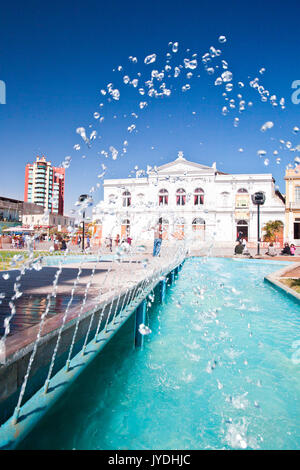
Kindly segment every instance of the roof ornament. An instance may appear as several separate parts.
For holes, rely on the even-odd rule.
[[[179,151],[178,153],[178,157],[177,160],[185,160],[185,158],[183,156],[183,151]]]

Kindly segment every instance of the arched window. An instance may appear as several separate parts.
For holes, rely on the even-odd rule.
[[[121,238],[124,238],[130,235],[130,220],[128,219],[124,219],[123,221],[122,219],[121,230]]]
[[[230,196],[229,192],[222,192],[221,195],[221,206],[224,207],[228,207],[229,203],[229,200]]]
[[[184,189],[181,188],[176,191],[176,205],[178,205],[182,206],[186,204],[186,193]]]
[[[198,218],[194,218],[192,222],[192,230],[194,233],[194,238],[200,241],[205,241],[205,220],[201,218],[197,217]]]
[[[249,195],[247,189],[243,188],[239,188],[236,194],[236,207],[239,208],[245,208],[249,207]]]
[[[123,201],[123,207],[127,207],[131,206],[131,193],[128,191],[126,191],[122,193]]]
[[[161,189],[159,192],[159,205],[168,205],[168,191],[165,189]]]
[[[194,218],[192,222],[192,227],[193,231],[204,230],[205,228],[205,220],[201,218]]]
[[[145,195],[142,193],[138,193],[136,197],[137,205],[142,206],[145,202]]]
[[[185,219],[181,217],[178,217],[175,221],[174,228],[175,230],[173,236],[176,238],[180,239],[184,238],[185,224]]]
[[[114,204],[116,202],[117,196],[114,194],[110,194],[108,197],[108,199],[110,204]]]
[[[203,205],[204,203],[204,192],[202,188],[196,188],[194,191],[194,205]]]

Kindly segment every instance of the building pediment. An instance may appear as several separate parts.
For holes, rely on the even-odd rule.
[[[191,174],[195,175],[204,174],[214,174],[216,171],[215,165],[211,166],[211,167],[193,162],[191,162],[182,157],[180,157],[175,160],[161,166],[157,167],[156,171],[153,171],[153,175],[157,175],[161,176],[168,175],[180,175]]]

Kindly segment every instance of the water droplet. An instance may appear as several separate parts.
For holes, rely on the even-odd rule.
[[[227,107],[225,105],[222,109],[222,113],[224,116],[228,114],[228,112],[229,112]]]
[[[178,51],[178,42],[174,42],[176,43],[173,43],[172,50],[173,53],[177,53]]]
[[[260,130],[263,132],[264,132],[269,129],[271,129],[274,125],[275,124],[271,121],[268,121],[266,122],[262,125]]]
[[[232,80],[233,76],[231,72],[227,70],[228,71],[223,72],[221,75],[222,78],[224,82],[230,82]]]
[[[147,56],[146,56],[144,60],[144,63],[147,64],[147,65],[152,63],[156,61],[156,54],[152,54]]]
[[[197,60],[195,59],[191,60],[187,59],[184,59],[184,64],[186,69],[187,68],[193,69],[197,68]]]
[[[148,335],[152,333],[150,332],[152,332],[150,328],[142,323],[142,324],[139,325],[139,333],[143,335]]]
[[[179,67],[175,67],[174,70],[174,78],[178,77],[180,73],[180,68]]]
[[[218,77],[215,81],[214,85],[215,84],[217,86],[221,85],[223,82],[222,78],[220,77]]]
[[[214,74],[214,68],[212,67],[208,67],[207,69],[206,67],[206,72],[210,75]]]
[[[133,123],[132,125],[127,128],[127,130],[131,133],[136,127]]]
[[[185,92],[191,88],[189,84],[187,84],[182,87],[182,91]]]

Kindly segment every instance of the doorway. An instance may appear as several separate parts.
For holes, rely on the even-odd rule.
[[[236,229],[236,238],[238,239],[240,231],[242,234],[241,238],[245,238],[247,242],[248,240],[248,222],[245,220],[240,220],[237,222]]]

